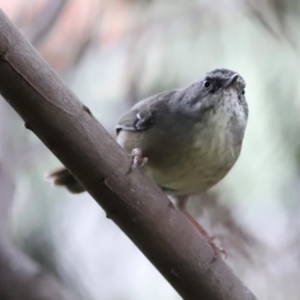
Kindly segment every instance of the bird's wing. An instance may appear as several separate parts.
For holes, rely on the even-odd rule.
[[[173,91],[168,91],[145,99],[139,102],[135,105],[127,112],[121,117],[116,126],[116,130],[117,134],[122,130],[131,131],[140,131],[145,130],[149,128],[154,124],[157,113],[164,104],[176,90],[171,90]]]

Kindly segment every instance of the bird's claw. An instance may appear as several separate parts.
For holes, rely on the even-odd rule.
[[[227,257],[227,253],[225,249],[223,248],[218,247],[215,243],[214,241],[216,237],[214,236],[207,238],[207,241],[209,244],[213,249],[215,253],[212,261],[213,263],[219,256],[219,254],[223,255],[223,256],[226,261]]]
[[[133,172],[138,166],[142,167],[148,162],[148,158],[143,156],[142,151],[142,150],[138,148],[134,148],[129,156],[132,158],[132,163],[127,174],[129,174]]]

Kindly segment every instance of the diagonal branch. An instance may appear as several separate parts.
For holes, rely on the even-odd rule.
[[[25,121],[26,127],[32,130],[75,176],[79,181],[104,209],[109,217],[126,233],[184,299],[237,300],[255,300],[255,296],[251,293],[220,258],[213,262],[214,252],[200,236],[198,232],[178,209],[172,206],[167,198],[152,181],[139,170],[126,176],[130,163],[130,159],[105,130],[94,118],[90,112],[65,85],[59,77],[21,35],[0,10],[0,92]]]

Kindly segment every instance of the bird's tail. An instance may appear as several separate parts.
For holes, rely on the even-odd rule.
[[[52,171],[46,175],[46,178],[53,182],[53,185],[66,187],[71,193],[75,193],[75,194],[84,192],[85,190],[82,186],[76,179],[69,171],[69,170],[64,167],[61,167]]]

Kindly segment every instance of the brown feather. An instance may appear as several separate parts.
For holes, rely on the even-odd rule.
[[[76,179],[69,171],[69,170],[63,167],[60,168],[55,170],[54,170],[47,175],[47,179],[48,178],[52,181],[54,185],[59,186],[63,186],[67,188],[70,192],[75,194],[84,192],[85,190],[82,186]]]

